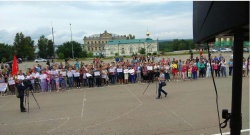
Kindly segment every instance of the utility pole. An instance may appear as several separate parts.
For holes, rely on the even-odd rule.
[[[72,51],[72,57],[74,60],[74,53],[73,48],[72,35],[71,24],[70,22],[70,27],[71,35],[71,39]]]
[[[53,26],[51,21],[52,30],[52,34],[53,40],[52,38],[53,42],[53,50],[54,48],[54,39]],[[54,53],[53,52],[53,57],[55,57],[55,51],[53,51]]]

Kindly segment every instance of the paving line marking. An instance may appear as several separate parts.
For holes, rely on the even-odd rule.
[[[249,132],[250,130],[250,129],[244,129],[240,131],[242,132],[241,133],[245,132]],[[226,133],[222,133],[222,135],[226,135],[230,135],[230,132],[224,132]],[[211,134],[214,135],[221,135],[220,133],[216,134]]]
[[[4,107],[14,99],[13,97],[12,99],[7,102],[4,104],[0,106],[0,109]]]
[[[85,104],[84,103],[86,99],[85,98],[85,90],[84,92],[83,99],[82,110],[81,115],[81,119],[83,117],[84,107]]]
[[[78,118],[82,116],[75,116],[73,117],[65,117],[53,119],[49,119],[41,120],[34,121],[22,122],[20,123],[32,123],[43,122],[52,121],[65,119],[70,118]]]
[[[179,116],[176,112],[171,109],[167,107],[162,103],[160,102],[156,102],[158,103],[162,106],[166,108],[175,116],[181,120],[185,123],[187,124],[194,129],[196,128],[190,123],[184,119]],[[136,85],[139,89],[144,90],[142,89],[137,85]],[[151,96],[152,97],[151,95],[147,93],[147,95]]]
[[[139,100],[130,90],[126,88],[126,90],[140,102],[140,104],[131,110],[130,110],[127,112],[113,118],[107,121],[105,121],[98,123],[97,124],[88,126],[80,129],[76,129],[75,131],[77,131],[86,129],[91,128],[104,124],[114,121],[126,115],[127,115],[132,112],[136,110],[141,106],[143,105],[142,101]]]
[[[63,123],[57,127],[47,132],[48,134],[53,131],[57,129],[61,129],[59,128],[68,122],[70,118],[68,117],[67,116],[67,120]]]

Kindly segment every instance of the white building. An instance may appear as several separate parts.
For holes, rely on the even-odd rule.
[[[115,56],[116,53],[120,55],[118,56],[132,55],[133,53],[136,54],[141,54],[139,53],[142,48],[145,48],[146,55],[148,53],[154,54],[152,53],[157,53],[158,55],[158,42],[157,40],[153,40],[150,38],[146,38],[144,39],[137,39],[119,40],[112,40],[108,41],[105,45],[105,50],[103,54],[106,56]]]

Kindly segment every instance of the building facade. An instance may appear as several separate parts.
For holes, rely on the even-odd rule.
[[[116,52],[119,56],[123,56],[135,54],[140,54],[140,50],[143,48],[145,48],[145,53],[152,53],[150,54],[157,53],[158,55],[158,42],[157,40],[153,40],[150,38],[146,38],[144,39],[138,39],[120,40],[112,40],[108,41],[105,45],[105,56],[115,56]]]
[[[84,50],[86,50],[88,52],[92,52],[94,56],[101,54],[104,54],[105,50],[105,44],[109,43],[108,42],[108,41],[113,40],[123,40],[127,39],[126,35],[120,35],[109,33],[105,30],[104,33],[99,34],[95,34],[91,36],[87,37],[85,36],[83,40],[84,40]]]

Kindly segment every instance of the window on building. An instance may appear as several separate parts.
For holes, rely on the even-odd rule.
[[[93,47],[92,50],[93,52]]]
[[[89,42],[86,43],[89,44]]]
[[[121,53],[121,54],[125,54],[125,51],[123,47]]]
[[[88,51],[90,51],[90,47],[88,47]]]
[[[142,47],[138,47],[137,53],[138,52],[140,52],[141,48]]]
[[[102,45],[104,42],[105,41],[102,41]]]
[[[107,41],[106,42],[107,44]]]
[[[99,47],[99,50],[101,50],[101,47]]]
[[[93,44],[93,41],[91,41],[91,44]]]
[[[133,52],[133,48],[131,46],[130,48],[130,54],[134,53]]]
[[[95,47],[95,50],[97,50],[97,47]]]

